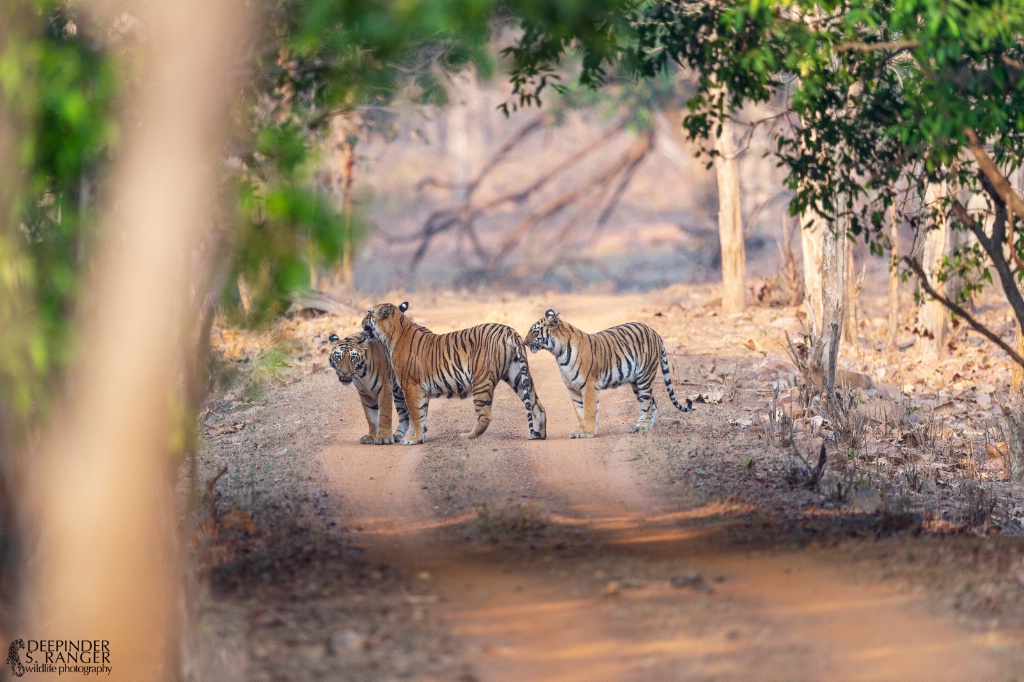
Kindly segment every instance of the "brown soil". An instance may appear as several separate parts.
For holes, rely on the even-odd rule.
[[[770,396],[764,369],[786,360],[763,351],[772,321],[795,311],[756,310],[742,317],[720,318],[703,290],[677,290],[642,296],[558,297],[559,313],[591,332],[630,319],[646,320],[666,336],[679,393],[721,397],[720,402],[698,402],[691,414],[675,412],[662,389],[656,394],[661,412],[656,431],[646,436],[627,433],[638,407],[627,388],[603,392],[597,439],[567,440],[577,421],[550,354],[531,355],[531,368],[548,415],[548,440],[528,442],[523,407],[507,387],[497,390],[491,429],[473,442],[457,438],[474,419],[470,401],[432,400],[427,444],[412,447],[358,445],[366,427],[354,389],[341,387],[326,365],[326,335],[353,327],[358,316],[297,323],[277,336],[306,338],[263,395],[243,399],[240,387],[213,400],[200,460],[200,476],[207,481],[224,465],[229,470],[217,483],[219,519],[212,534],[199,535],[197,559],[207,588],[198,599],[191,674],[194,679],[499,680],[1024,680],[1024,547],[1019,536],[1021,490],[980,480],[997,508],[983,519],[968,514],[979,489],[965,486],[963,473],[936,465],[925,483],[904,490],[909,463],[945,462],[942,447],[910,452],[895,466],[889,443],[848,454],[829,444],[829,472],[854,482],[850,496],[786,482],[794,461],[788,448],[775,445],[761,417]],[[413,318],[438,332],[486,320],[503,321],[523,331],[553,302],[539,298],[456,298],[413,297]],[[231,332],[218,337],[225,357],[250,357]],[[812,453],[824,434],[797,433],[799,449]]]

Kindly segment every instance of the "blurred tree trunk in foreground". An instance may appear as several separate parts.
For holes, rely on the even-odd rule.
[[[180,610],[181,566],[175,544],[177,518],[173,484],[178,469],[170,450],[176,401],[182,400],[178,379],[200,315],[188,284],[208,282],[208,273],[196,272],[192,260],[218,185],[216,156],[223,147],[229,105],[235,97],[233,58],[244,53],[240,40],[251,25],[244,6],[222,0],[182,0],[141,5],[142,20],[152,39],[144,48],[144,84],[123,110],[137,113],[140,126],[123,125],[127,138],[110,185],[110,197],[102,221],[102,242],[83,306],[78,360],[31,472],[29,487],[36,494],[26,499],[33,549],[25,601],[32,637],[108,639],[115,678],[130,680],[177,678],[175,630]]]

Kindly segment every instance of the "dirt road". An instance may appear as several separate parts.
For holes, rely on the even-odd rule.
[[[288,367],[255,392],[237,383],[211,400],[199,461],[199,481],[215,481],[217,517],[213,533],[196,537],[196,561],[208,591],[197,594],[187,679],[222,682],[339,679],[348,681],[715,680],[1024,680],[1024,543],[1012,533],[988,536],[984,527],[953,525],[962,508],[957,460],[932,450],[910,455],[945,467],[912,490],[891,487],[908,478],[892,465],[882,468],[894,449],[884,440],[857,456],[872,479],[856,482],[871,504],[835,500],[787,481],[791,454],[768,442],[758,414],[784,361],[753,350],[767,342],[757,334],[780,316],[776,313],[724,319],[684,290],[646,296],[563,297],[559,311],[574,324],[591,332],[631,318],[649,322],[668,338],[676,390],[688,396],[718,387],[719,403],[697,403],[689,415],[676,412],[659,386],[660,419],[654,434],[628,434],[638,407],[627,388],[603,392],[597,439],[568,440],[577,419],[550,354],[530,355],[531,368],[548,415],[548,440],[527,441],[524,409],[506,385],[497,388],[491,428],[476,441],[457,438],[474,419],[471,401],[432,400],[427,444],[412,447],[358,445],[366,426],[354,389],[340,386],[326,363],[327,335],[357,325],[358,317],[296,321],[276,333],[292,354]],[[523,331],[552,303],[541,298],[448,297],[414,299],[413,318],[438,332],[498,320]],[[891,522],[901,516],[871,506],[883,486],[887,505],[926,504],[931,515],[920,538]],[[224,332],[218,338],[225,357],[244,369],[261,366],[257,351],[240,350],[240,335]],[[1003,487],[1002,524],[1013,530],[1016,493]],[[841,470],[843,453],[832,448],[829,467]]]
[[[668,485],[654,468],[670,443],[714,439],[722,420],[714,405],[698,405],[692,414],[677,414],[662,391],[657,393],[662,415],[656,436],[629,435],[637,407],[630,390],[603,392],[598,439],[567,440],[576,420],[552,356],[531,355],[531,368],[548,415],[548,440],[528,442],[522,406],[507,387],[498,389],[490,431],[475,441],[458,440],[457,434],[473,421],[469,401],[432,400],[427,444],[413,447],[370,447],[356,444],[364,426],[350,391],[337,439],[318,453],[338,506],[335,511],[371,558],[415,577],[410,602],[432,615],[464,644],[463,654],[480,680],[1004,680],[1021,676],[1019,642],[1005,632],[969,630],[903,583],[866,577],[826,549],[738,545],[721,540],[722,531],[736,524],[719,505],[700,503],[685,480]],[[596,330],[622,319],[618,310],[579,302],[559,312],[582,329]],[[451,307],[417,312],[416,320],[440,332],[469,319],[470,311]],[[695,357],[673,359],[678,380],[695,375]],[[335,391],[327,374],[312,379]],[[510,320],[524,330],[532,319]]]

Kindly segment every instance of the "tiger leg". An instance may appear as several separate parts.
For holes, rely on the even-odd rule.
[[[374,444],[377,430],[377,422],[379,411],[379,406],[375,403],[369,404],[364,399],[361,404],[366,419],[368,424],[368,434],[363,436],[359,440],[360,444]]]
[[[640,404],[640,415],[635,425],[631,427],[630,432],[635,433],[646,433],[649,429],[653,428],[657,415],[658,411],[656,403],[654,399],[651,383],[642,379],[631,385],[632,389]]]
[[[407,407],[409,414],[410,425],[402,441],[403,445],[420,444],[424,442],[426,415],[429,402],[429,398],[419,385],[412,385],[403,387]]]
[[[528,439],[546,439],[546,412],[539,400],[525,357],[515,359],[510,368],[508,376],[505,380],[524,404],[526,411],[529,433]]]
[[[569,438],[595,438],[597,425],[599,408],[599,392],[596,386],[593,382],[589,382],[582,387],[582,399],[583,408],[581,430],[569,434]]]
[[[409,411],[406,402],[405,396],[396,378],[392,383],[392,391],[394,403],[398,418],[399,424],[398,429],[393,433],[394,442],[400,442],[409,428]]]
[[[578,418],[579,426],[579,432],[584,430],[584,403],[582,393],[581,391],[572,387],[567,387],[569,391],[571,400]],[[578,437],[572,434],[578,433],[578,432],[570,432],[570,438]]]
[[[481,372],[474,377],[473,392],[473,401],[478,421],[472,431],[459,434],[463,438],[472,439],[482,435],[487,429],[491,420],[491,416],[495,381],[492,376],[480,377]]]
[[[392,431],[392,417],[393,395],[392,388],[388,382],[383,382],[379,396],[375,436],[372,442],[377,445],[390,444],[394,442]]]

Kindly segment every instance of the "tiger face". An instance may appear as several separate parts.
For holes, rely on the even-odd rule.
[[[524,341],[533,354],[544,348],[552,352],[556,352],[556,337],[557,329],[561,323],[561,316],[553,310],[549,309],[541,319],[532,326]]]
[[[402,314],[407,311],[409,306],[408,302],[404,302],[398,306],[388,303],[378,304],[367,310],[367,314],[362,321],[362,328],[369,339],[378,338],[389,339],[397,328],[397,318]]]
[[[369,339],[364,333],[340,339],[335,333],[329,337],[330,342],[334,344],[329,355],[329,363],[336,372],[341,383],[345,385],[349,384],[356,378],[362,378],[366,376],[368,368],[366,353],[366,345]]]

